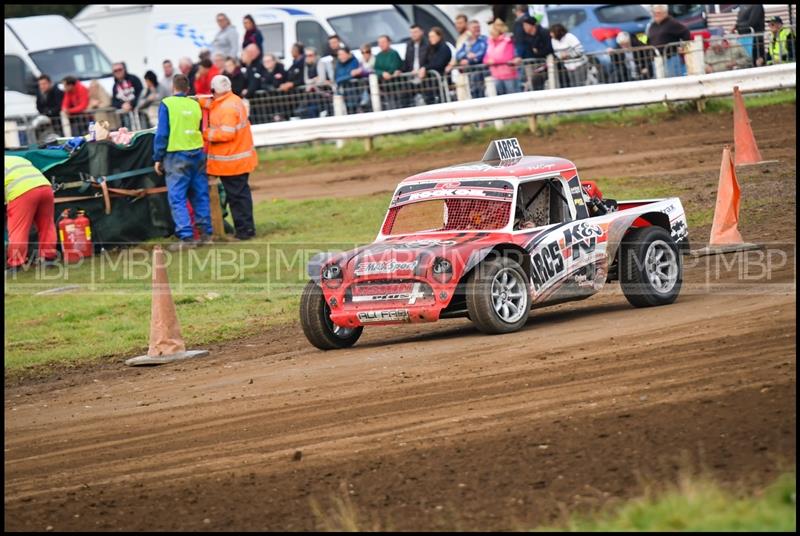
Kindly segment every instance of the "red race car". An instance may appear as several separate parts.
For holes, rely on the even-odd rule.
[[[688,250],[687,221],[679,198],[625,201],[604,200],[596,184],[580,181],[574,163],[558,157],[523,156],[517,139],[493,140],[482,161],[452,166],[414,175],[398,184],[376,242],[347,252],[318,254],[308,263],[309,282],[301,295],[300,316],[305,335],[313,345],[323,350],[350,347],[359,339],[364,326],[436,321],[441,318],[468,317],[486,334],[514,332],[524,326],[533,307],[586,298],[599,291],[607,281],[618,279],[628,301],[636,307],[670,304],[678,297],[682,280],[681,250]]]

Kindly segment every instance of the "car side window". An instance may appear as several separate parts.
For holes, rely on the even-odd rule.
[[[548,11],[548,22],[551,26],[557,23],[563,24],[568,31],[584,22],[587,18],[585,10],[581,9],[562,9],[558,10]]]
[[[519,230],[530,229],[570,221],[572,218],[568,199],[565,195],[563,186],[560,180],[554,179],[536,180],[522,183],[519,187],[515,209],[514,223],[513,230]]]
[[[299,21],[296,26],[297,40],[307,46],[315,47],[320,58],[324,55],[327,44],[327,33],[321,25],[315,21]]]
[[[264,47],[264,52],[273,54],[280,58],[284,58],[284,32],[283,23],[260,24],[258,28],[261,32],[264,39],[263,43]]]

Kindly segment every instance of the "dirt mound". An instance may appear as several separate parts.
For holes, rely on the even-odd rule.
[[[615,284],[589,300],[535,311],[523,331],[503,336],[483,336],[466,320],[368,330],[355,348],[325,353],[310,348],[297,325],[217,347],[207,360],[152,369],[98,368],[65,375],[59,380],[8,386],[5,392],[5,530],[312,530],[335,521],[336,504],[352,505],[361,529],[521,529],[558,520],[564,511],[590,509],[640,493],[640,480],[671,480],[686,463],[700,464],[723,481],[763,484],[775,476],[782,461],[794,464],[796,443],[796,349],[794,204],[775,218],[773,205],[756,208],[774,212],[746,229],[747,240],[784,241],[785,262],[772,268],[770,280],[749,278],[729,256],[721,266],[714,257],[687,266],[683,294],[673,306],[633,310]],[[655,134],[628,127],[594,132],[592,145],[578,130],[540,141],[543,153],[571,155],[590,177],[625,175],[697,182],[694,196],[713,198],[721,144],[729,134],[728,116],[707,116],[648,126]],[[794,130],[773,128],[783,120],[767,109],[751,112],[762,152],[794,170]],[[782,173],[761,176],[753,169],[747,187],[775,188],[777,197],[793,198],[795,176]],[[336,169],[344,175],[369,174],[377,181],[350,180],[358,190],[395,186],[398,172],[387,181],[374,165],[357,172]],[[409,161],[381,164],[411,171],[453,161],[452,156],[423,164]],[[341,192],[333,174],[319,179],[314,196]],[[612,155],[613,139],[625,153]]]

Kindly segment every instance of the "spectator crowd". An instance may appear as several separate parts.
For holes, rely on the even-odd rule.
[[[655,77],[654,59],[657,53],[663,58],[667,77],[686,73],[684,49],[674,43],[690,41],[690,32],[684,24],[669,15],[666,5],[651,5],[653,19],[646,34],[617,33],[614,46],[605,51],[610,62],[602,63],[590,58],[580,40],[562,24],[556,23],[546,29],[524,4],[516,5],[511,29],[500,17],[489,24],[488,35],[482,35],[480,22],[459,14],[453,21],[458,34],[454,46],[446,43],[443,28],[433,27],[427,32],[415,24],[410,27],[404,58],[393,47],[389,35],[376,36],[378,51],[374,54],[370,43],[359,44],[360,57],[336,35],[329,36],[324,51],[295,42],[288,58],[283,59],[264,51],[264,37],[250,14],[242,19],[243,35],[223,12],[215,17],[219,28],[210,49],[201,50],[197,59],[181,57],[176,67],[169,58],[163,61],[160,74],[147,70],[142,79],[127,71],[124,61],[112,65],[114,83],[110,96],[95,80],[87,84],[71,76],[62,79],[63,93],[45,73],[38,78],[37,108],[41,114],[55,119],[62,110],[74,118],[73,130],[86,122],[86,114],[109,121],[111,127],[134,127],[129,112],[138,112],[139,127],[146,128],[157,125],[159,103],[171,94],[173,77],[180,73],[189,79],[189,95],[210,95],[213,77],[223,75],[230,80],[232,93],[246,101],[252,124],[333,115],[333,95],[342,95],[347,114],[373,110],[368,77],[377,76],[383,110],[441,102],[461,75],[466,77],[472,98],[486,97],[486,78],[492,76],[497,95],[545,89],[548,78],[547,58],[552,55],[559,87],[576,87],[592,83],[641,80]],[[795,33],[776,16],[767,22],[771,44],[764,45],[764,11],[760,5],[749,5],[739,11],[736,32],[755,35],[748,51],[735,38],[711,38],[705,52],[705,72],[711,72],[793,61]]]

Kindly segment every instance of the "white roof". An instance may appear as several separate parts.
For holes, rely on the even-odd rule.
[[[384,10],[393,10],[394,6],[389,4],[353,5],[300,4],[269,4],[245,5],[227,4],[229,5],[206,6],[210,12],[225,12],[229,10],[236,12],[244,10],[253,14],[266,8],[272,10],[281,10],[289,16],[315,15],[320,18],[327,18],[356,13]],[[88,5],[75,16],[73,20],[84,20],[151,10],[155,5],[139,5],[108,4],[104,5]],[[158,8],[166,8],[173,7],[186,11],[186,5],[177,5],[161,4]]]
[[[39,51],[87,44],[91,41],[77,28],[69,20],[57,15],[46,15],[18,18],[5,19],[5,23],[16,35],[28,51]]]

